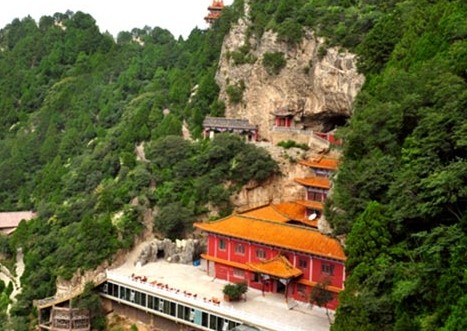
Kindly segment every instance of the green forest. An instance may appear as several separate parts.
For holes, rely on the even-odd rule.
[[[24,248],[26,269],[21,279],[23,288],[7,319],[5,311],[9,289],[0,285],[0,323],[18,331],[31,329],[36,318],[32,300],[54,295],[56,278],[69,279],[78,270],[92,269],[122,249],[129,249],[145,226],[143,216],[147,210],[157,210],[153,231],[173,239],[191,233],[192,223],[213,205],[220,218],[232,211],[228,197],[252,179],[261,182],[279,170],[267,152],[230,135],[219,135],[213,141],[200,139],[204,116],[222,116],[225,107],[214,79],[222,42],[232,23],[244,14],[244,0],[238,0],[224,9],[222,18],[207,30],[194,29],[186,40],[175,38],[169,31],[156,27],[137,28],[114,36],[100,32],[94,19],[84,12],[67,12],[42,17],[37,23],[30,17],[16,19],[0,30],[0,211],[35,210],[39,217],[27,223],[22,222],[12,237],[0,237],[0,253],[11,265],[18,247]],[[467,4],[461,0],[390,0],[268,0],[251,2],[251,24],[246,37],[258,37],[267,30],[276,31],[281,41],[297,48],[307,28],[326,38],[326,47],[335,46],[349,49],[358,55],[358,69],[367,79],[355,102],[353,116],[338,133],[343,139],[342,160],[325,213],[337,235],[346,235],[347,279],[332,330],[467,330],[467,185]],[[275,73],[285,59],[272,58],[263,63]],[[247,46],[236,54],[238,63],[251,60]],[[193,141],[182,139],[182,125],[189,128]],[[145,159],[136,159],[135,148],[144,145]]]

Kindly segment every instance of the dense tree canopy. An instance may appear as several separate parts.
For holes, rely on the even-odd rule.
[[[2,254],[9,257],[18,245],[24,247],[26,270],[22,278],[23,290],[11,312],[12,330],[26,330],[33,300],[53,294],[57,277],[69,278],[79,268],[93,268],[120,249],[129,248],[144,226],[144,211],[155,211],[155,232],[175,238],[190,230],[191,222],[211,205],[222,216],[230,211],[229,195],[250,180],[262,181],[278,169],[266,153],[230,135],[221,135],[212,141],[190,142],[179,137],[185,123],[195,138],[199,137],[205,115],[221,115],[225,105],[217,100],[219,90],[214,79],[222,40],[232,21],[243,14],[243,1],[237,0],[208,31],[194,29],[187,40],[176,40],[168,30],[146,27],[121,32],[116,39],[100,32],[89,14],[68,12],[42,17],[37,24],[31,17],[16,19],[0,30],[0,210],[35,209],[39,216],[28,223],[22,223],[10,239],[0,238]],[[258,36],[268,29],[277,32],[279,39],[293,47],[299,43],[305,28],[311,28],[329,44],[347,47],[358,54],[358,67],[367,79],[356,101],[353,117],[341,132],[345,143],[341,165],[326,213],[337,234],[346,234],[347,278],[333,330],[466,330],[467,200],[467,127],[466,123],[467,95],[467,10],[465,1],[393,0],[389,1],[271,0],[250,2],[252,23],[247,36]],[[230,56],[237,64],[253,61],[247,45]],[[265,61],[274,75],[285,63],[278,54]],[[242,85],[232,85],[230,98],[242,99]],[[6,306],[5,289],[1,289],[0,307]],[[7,319],[0,311],[0,322]]]
[[[211,29],[204,31],[195,28],[187,40],[176,40],[167,29],[146,27],[120,33],[115,41],[111,35],[100,33],[93,18],[82,12],[70,12],[42,17],[38,23],[29,17],[15,20],[0,30],[0,190],[0,211],[32,209],[38,212],[38,218],[21,224],[11,239],[1,238],[3,256],[12,258],[16,247],[24,247],[26,269],[22,278],[23,290],[11,312],[12,329],[19,330],[26,328],[31,311],[32,300],[53,295],[57,276],[68,280],[75,271],[93,268],[114,255],[119,249],[132,247],[135,238],[145,227],[143,214],[153,211],[156,216],[154,231],[172,238],[181,236],[191,229],[191,223],[211,206],[216,207],[221,216],[231,210],[229,195],[250,180],[263,180],[275,172],[277,166],[268,155],[234,137],[220,137],[213,141],[188,142],[180,137],[183,123],[187,123],[195,138],[199,138],[200,128],[204,115],[221,111],[222,106],[217,100],[218,88],[214,80],[222,40],[230,25],[241,12],[234,6],[226,9],[222,19]],[[8,302],[1,290],[0,319],[4,320],[4,311]],[[223,152],[222,138],[232,150]],[[217,152],[226,154],[220,159],[212,159]],[[251,169],[245,163],[257,164]]]

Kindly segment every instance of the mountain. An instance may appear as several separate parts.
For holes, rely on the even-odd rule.
[[[57,278],[69,280],[76,271],[92,269],[132,246],[135,239],[146,231],[174,238],[189,233],[192,220],[206,215],[212,205],[221,217],[232,210],[230,197],[248,183],[261,183],[279,171],[277,165],[265,151],[231,136],[219,136],[212,141],[189,141],[182,138],[182,127],[189,127],[193,138],[200,138],[204,116],[246,117],[258,122],[270,140],[269,115],[277,106],[302,110],[309,126],[325,131],[340,127],[338,134],[343,140],[342,161],[325,214],[336,234],[346,236],[347,280],[333,330],[462,330],[467,328],[466,257],[466,147],[467,9],[464,1],[393,0],[389,1],[279,0],[255,1],[237,0],[208,31],[194,30],[187,40],[177,40],[166,30],[148,27],[120,33],[116,39],[100,33],[92,17],[82,12],[43,16],[37,24],[30,18],[15,20],[0,30],[0,210],[36,210],[38,218],[20,225],[11,238],[0,237],[0,249],[11,265],[17,247],[23,247],[26,269],[21,279],[23,289],[11,311],[12,330],[26,330],[33,319],[32,300],[53,295]],[[312,80],[323,70],[336,76],[335,90],[327,87],[325,79]],[[2,313],[0,325],[6,325],[6,315]]]

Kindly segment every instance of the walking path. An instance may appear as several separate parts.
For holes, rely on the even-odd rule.
[[[0,278],[5,284],[7,287],[11,281],[13,285],[13,290],[9,297],[12,302],[8,305],[7,312],[8,315],[12,304],[12,303],[16,302],[16,297],[21,291],[21,283],[20,279],[23,273],[25,268],[23,258],[23,253],[21,248],[18,248],[16,256],[16,264],[15,275],[12,274],[9,269],[4,266],[0,264]]]

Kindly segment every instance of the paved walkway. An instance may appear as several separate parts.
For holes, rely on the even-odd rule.
[[[330,326],[325,310],[320,308],[301,303],[290,302],[286,303],[283,295],[268,293],[262,295],[261,291],[250,289],[247,293],[247,300],[233,303],[223,301],[222,289],[226,282],[207,276],[204,264],[197,267],[191,265],[173,264],[161,260],[157,262],[137,267],[130,258],[126,263],[118,268],[109,271],[116,274],[129,277],[133,274],[137,276],[146,277],[148,283],[156,281],[167,285],[182,295],[184,291],[202,301],[214,298],[220,299],[222,308],[230,309],[237,313],[251,315],[263,320],[268,320],[268,324],[276,325],[275,329],[279,331],[291,331],[296,330],[319,331],[329,330]]]

